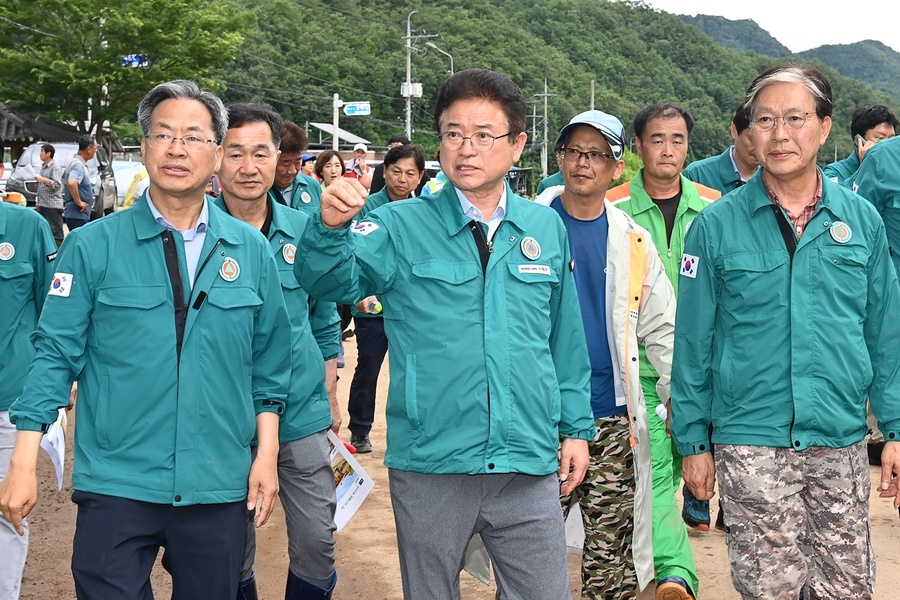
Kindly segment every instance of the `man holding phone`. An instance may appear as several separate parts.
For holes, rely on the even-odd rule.
[[[836,183],[848,189],[852,187],[855,176],[860,167],[861,162],[867,151],[879,141],[895,137],[896,129],[900,123],[888,107],[880,105],[858,107],[852,114],[850,132],[853,139],[854,151],[845,159],[830,164],[823,168],[823,174]]]

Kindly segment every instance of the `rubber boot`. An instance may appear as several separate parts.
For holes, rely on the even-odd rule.
[[[255,578],[255,573],[249,579],[244,581],[239,584],[239,587],[236,600],[258,600],[257,588]]]
[[[330,600],[337,581],[337,576],[336,572],[333,574],[329,588],[326,590],[315,586],[297,576],[289,569],[285,594],[285,600]]]

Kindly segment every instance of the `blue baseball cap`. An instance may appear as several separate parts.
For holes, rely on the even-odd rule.
[[[311,160],[315,160],[317,156],[310,154],[303,154],[301,160],[301,164],[305,163]]]
[[[625,131],[623,125],[616,117],[598,110],[589,110],[577,115],[565,126],[561,129],[553,150],[557,151],[561,148],[573,129],[580,125],[589,125],[601,133],[608,143],[616,160],[620,160],[624,154],[625,138]]]

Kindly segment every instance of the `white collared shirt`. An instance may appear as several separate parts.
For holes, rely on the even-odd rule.
[[[498,206],[488,220],[485,220],[480,209],[473,205],[457,187],[455,190],[463,211],[466,216],[483,223],[487,224],[488,228],[487,240],[492,240],[496,231],[506,214],[507,198],[506,186],[504,185]]]
[[[195,225],[190,230],[180,231],[184,241],[184,250],[187,270],[191,287],[193,287],[195,274],[204,243],[209,220],[209,212],[207,200],[204,196],[201,212]],[[148,190],[147,199],[150,210],[156,222],[171,231],[177,231],[176,227],[169,222],[159,211],[152,201]]]

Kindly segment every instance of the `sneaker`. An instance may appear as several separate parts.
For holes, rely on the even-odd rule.
[[[350,443],[356,448],[357,453],[361,454],[368,453],[372,453],[372,446],[368,435],[357,436],[352,434]]]
[[[694,596],[691,592],[685,580],[679,577],[666,577],[661,579],[657,582],[656,593],[656,600],[694,600]]]
[[[704,532],[709,530],[710,520],[709,501],[702,501],[695,498],[686,485],[683,485],[683,494],[684,502],[682,512],[683,519],[688,526],[698,531]]]

